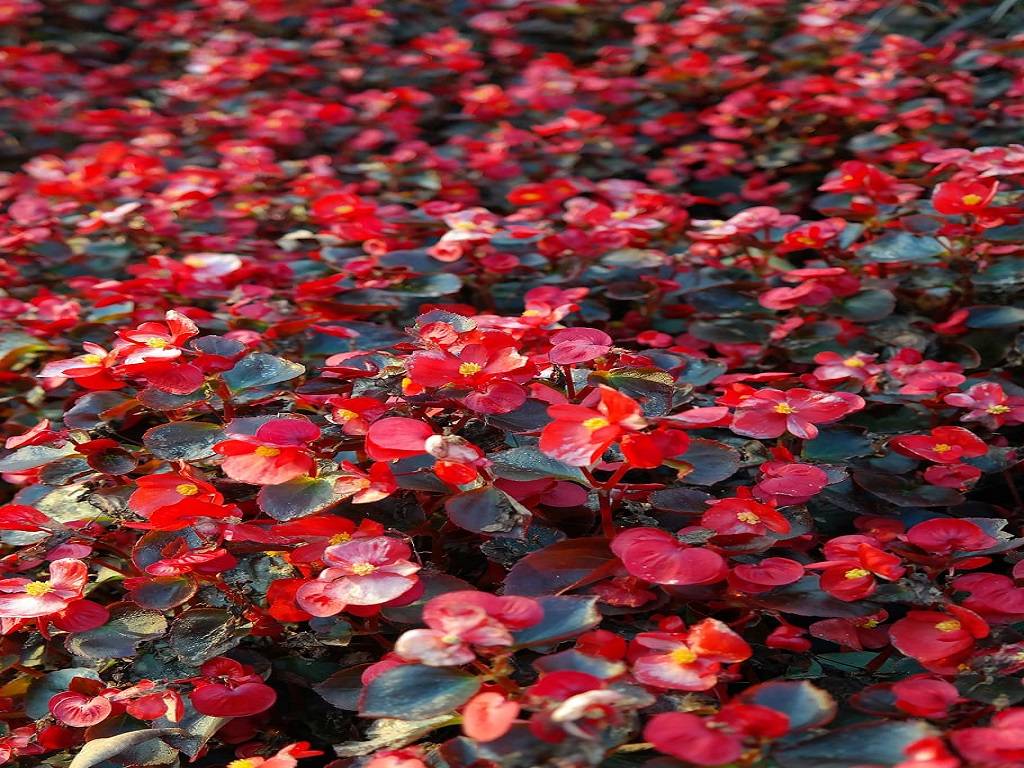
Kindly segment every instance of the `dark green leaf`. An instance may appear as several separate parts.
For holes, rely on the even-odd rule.
[[[166,424],[151,428],[143,436],[143,444],[158,458],[173,461],[193,461],[213,456],[212,446],[224,439],[224,433],[219,425],[204,422],[186,421]]]
[[[773,757],[782,768],[852,768],[859,765],[893,766],[906,760],[905,748],[914,742],[935,734],[935,730],[925,722],[912,720],[902,722],[886,721],[854,726],[835,731],[790,747],[773,751]]]
[[[334,494],[334,482],[328,479],[303,476],[284,483],[262,487],[257,498],[259,508],[271,518],[281,521],[287,521],[303,517],[322,511],[337,502],[339,498]]]
[[[366,688],[361,715],[365,717],[411,720],[422,720],[439,716],[451,712],[461,706],[475,694],[480,686],[480,680],[472,675],[453,669],[410,664],[390,669],[375,677]]]
[[[301,376],[305,371],[305,366],[264,353],[254,353],[242,359],[229,371],[221,375],[231,390],[236,391],[258,387],[264,387],[284,382]]]
[[[514,638],[517,647],[550,645],[563,640],[572,638],[598,625],[602,618],[596,607],[597,597],[557,596],[544,596],[537,599],[544,611],[543,619],[537,624],[515,633]]]
[[[476,533],[495,535],[510,535],[519,538],[532,517],[530,511],[506,493],[492,486],[485,486],[451,496],[446,502],[445,508],[450,520],[460,528]]]

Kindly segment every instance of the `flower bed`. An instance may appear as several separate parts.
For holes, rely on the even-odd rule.
[[[5,442],[0,454],[0,764],[81,768],[523,768],[732,766],[736,768],[1011,768],[1024,764],[1024,546],[1020,437],[1024,432],[1024,174],[1021,4],[855,0],[719,2],[201,0],[0,0],[0,369]]]

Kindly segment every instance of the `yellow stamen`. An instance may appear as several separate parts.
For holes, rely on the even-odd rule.
[[[761,522],[759,516],[752,512],[748,511],[744,511],[737,514],[737,520],[746,524],[753,525]]]
[[[168,340],[157,338],[152,338],[146,341],[147,346],[155,349],[159,349],[166,348],[169,344]]]
[[[82,363],[88,365],[93,366],[101,364],[103,361],[103,357],[97,354],[85,354],[80,359]]]
[[[256,768],[256,763],[249,759],[236,759],[228,764],[226,768]]]
[[[854,568],[845,572],[844,577],[845,579],[852,580],[864,578],[870,574],[868,570],[861,568]]]
[[[775,405],[773,410],[777,413],[787,415],[794,413],[795,409],[791,406],[785,403],[782,403]]]
[[[1011,409],[1010,407],[1002,404],[996,404],[998,405],[993,405],[987,408],[986,412],[990,414],[997,415],[1008,413]]]
[[[844,360],[843,363],[846,367],[857,368],[863,367],[867,364],[862,359],[855,357],[851,357]]]
[[[983,198],[979,195],[971,193],[963,196],[962,199],[962,203],[967,206],[975,206],[982,202]]]
[[[610,217],[614,219],[619,221],[626,220],[632,217],[632,213],[628,211],[615,211],[610,214]]]
[[[952,632],[960,630],[962,626],[960,622],[956,620],[946,620],[935,625],[935,628],[942,632]]]
[[[358,414],[352,410],[344,409],[339,409],[335,411],[334,416],[335,420],[345,422],[358,418]]]
[[[24,589],[25,593],[33,597],[39,597],[52,591],[53,589],[52,585],[48,582],[33,581],[25,585]]]
[[[355,210],[353,206],[349,205],[342,205],[335,207],[334,212],[340,215],[346,215],[351,213]]]
[[[367,562],[362,562],[358,563],[354,563],[350,570],[355,574],[361,576],[365,576],[370,574],[377,570],[375,566]]]
[[[944,453],[952,450],[952,446],[942,443],[933,445],[933,451],[937,453]]]
[[[672,661],[677,664],[685,666],[691,664],[697,660],[697,654],[688,648],[684,647],[680,647],[669,654]]]
[[[351,534],[344,532],[333,535],[330,537],[329,542],[331,545],[335,545],[347,542],[352,538]]]
[[[471,362],[461,363],[458,369],[459,374],[463,376],[472,376],[478,373],[482,370],[482,366],[479,364]]]
[[[267,458],[278,456],[281,452],[281,450],[277,448],[268,446],[258,446],[254,452],[256,455]]]
[[[534,317],[541,316],[544,314],[542,311],[535,309],[527,309],[522,314],[523,317]]]
[[[864,628],[871,629],[876,628],[880,623],[880,621],[876,619],[868,619],[861,622],[860,626]]]
[[[176,486],[175,490],[178,495],[185,496],[191,496],[195,495],[199,492],[199,488],[194,484],[188,483],[184,483]]]
[[[583,421],[582,424],[585,428],[591,431],[595,431],[609,426],[610,422],[606,419],[602,417],[595,417]]]

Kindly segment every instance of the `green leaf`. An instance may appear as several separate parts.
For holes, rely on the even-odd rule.
[[[313,690],[317,692],[322,698],[336,708],[352,711],[358,710],[358,701],[364,687],[361,679],[363,672],[371,665],[363,664],[338,671],[319,684],[313,686]]]
[[[777,610],[799,616],[822,618],[856,618],[868,615],[877,610],[877,606],[864,602],[844,602],[830,596],[820,588],[818,575],[808,575],[796,582],[773,590],[769,593],[752,597],[752,601],[765,608]]]
[[[164,576],[149,578],[131,589],[129,593],[131,600],[144,608],[162,611],[166,611],[183,604],[193,597],[198,589],[198,582],[188,576]]]
[[[521,537],[532,516],[529,510],[507,494],[493,486],[485,486],[451,496],[446,502],[445,508],[450,520],[460,528],[475,533]]]
[[[264,353],[253,353],[239,361],[231,370],[221,376],[233,392],[258,387],[264,387],[283,382],[299,377],[305,373],[305,366]]]
[[[94,659],[125,658],[133,656],[139,643],[161,637],[167,630],[167,619],[159,612],[140,608],[130,603],[119,603],[111,609],[110,618],[106,624],[90,630],[69,635],[65,642],[68,651],[76,655]]]
[[[805,741],[795,746],[774,751],[772,756],[782,768],[851,768],[858,765],[893,766],[906,760],[904,749],[914,742],[936,734],[935,730],[925,722],[912,720],[903,722],[885,721],[853,726],[828,733],[820,737]]]
[[[397,667],[386,671],[374,678],[366,688],[361,716],[375,718],[392,718],[404,720],[422,720],[439,716],[453,711],[470,699],[480,687],[480,680],[472,675],[453,669],[411,664]]]
[[[514,565],[506,577],[504,584],[506,593],[531,596],[557,593],[568,588],[600,569],[609,567],[619,562],[610,551],[606,538],[588,538],[570,539],[558,542],[525,556]]]
[[[916,485],[905,477],[877,472],[863,470],[852,473],[853,478],[857,485],[872,494],[899,507],[945,507],[958,505],[964,502],[964,497],[954,489],[932,485]]]
[[[560,641],[572,638],[598,625],[602,618],[596,607],[597,597],[557,596],[545,596],[537,598],[544,612],[543,618],[539,623],[514,634],[515,647],[550,645]]]
[[[74,444],[67,443],[59,448],[41,445],[33,445],[22,447],[0,460],[0,472],[21,472],[43,466],[49,463],[76,453]]]
[[[745,703],[764,706],[786,714],[789,719],[790,732],[820,727],[832,721],[836,714],[837,708],[836,702],[829,693],[806,681],[776,680],[757,685],[741,693],[739,698]]]
[[[143,443],[156,457],[170,461],[193,461],[213,456],[212,446],[225,438],[222,428],[218,425],[204,422],[186,421],[166,424],[151,428],[143,436]]]
[[[534,446],[523,446],[500,452],[490,457],[494,464],[492,473],[499,478],[520,481],[527,481],[546,478],[553,478],[586,484],[586,479],[580,468],[567,465],[544,454]]]
[[[838,305],[837,314],[857,322],[872,322],[880,320],[890,315],[896,307],[896,298],[890,291],[881,289],[867,289],[841,301]]]
[[[992,305],[988,306],[977,306],[969,308],[969,315],[965,322],[967,328],[984,329],[990,329],[1007,328],[1024,325],[1024,308],[1002,305]]]
[[[182,735],[183,731],[178,728],[162,728],[158,729],[144,729],[122,733],[110,737],[96,739],[86,742],[67,768],[93,768],[130,749],[146,742],[155,740],[170,736]]]
[[[686,453],[666,463],[670,466],[676,467],[685,471],[681,478],[684,483],[699,485],[712,485],[731,477],[740,466],[740,454],[734,449],[720,442],[699,438],[692,438]]]
[[[263,486],[258,495],[257,500],[260,510],[275,520],[287,521],[307,516],[323,510],[336,503],[339,499],[334,492],[334,482],[328,479],[303,476],[280,484]]]
[[[349,757],[367,755],[383,748],[396,749],[409,745],[436,729],[451,724],[452,718],[447,715],[415,721],[387,718],[377,719],[367,728],[366,740],[345,742],[334,746],[334,754],[340,757]]]
[[[916,235],[903,231],[884,234],[862,248],[857,252],[861,258],[871,261],[885,263],[913,262],[917,263],[937,261],[940,255],[946,252],[946,248],[934,237]]]
[[[844,462],[850,458],[870,455],[873,451],[871,440],[863,434],[850,429],[836,428],[822,428],[815,439],[803,442],[801,454],[806,459],[821,462]]]
[[[237,625],[230,612],[224,609],[203,607],[188,610],[180,614],[172,623],[166,639],[166,644],[179,659],[197,666],[209,659],[222,654],[234,647],[242,638],[237,629]]]

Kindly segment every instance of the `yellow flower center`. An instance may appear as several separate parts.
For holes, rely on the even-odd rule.
[[[844,360],[843,364],[847,367],[856,368],[864,367],[866,364],[862,359],[855,357],[851,357]]]
[[[670,655],[671,660],[675,663],[683,666],[691,664],[697,659],[697,654],[688,648],[682,647],[671,652]]]
[[[367,562],[354,563],[350,570],[355,574],[361,576],[365,576],[370,574],[377,570],[375,566]]]
[[[1005,414],[1011,410],[1009,406],[998,404],[997,405],[993,405],[987,408],[986,412],[990,414],[997,415]]]
[[[351,213],[354,211],[354,207],[350,205],[340,205],[335,208],[334,211],[337,214],[342,215],[346,215]]]
[[[351,534],[344,532],[333,535],[330,537],[329,542],[331,545],[335,545],[347,542],[352,538]]]
[[[520,198],[525,201],[530,202],[536,201],[542,199],[542,195],[538,193],[534,192],[525,192],[520,194]]]
[[[176,486],[175,490],[178,495],[185,496],[191,496],[195,495],[199,492],[199,488],[194,484],[188,483],[184,483]]]
[[[744,523],[752,525],[762,522],[759,516],[752,512],[748,511],[744,511],[737,514],[737,520]]]
[[[781,403],[774,406],[774,412],[785,415],[791,414],[795,412],[795,409],[791,406],[785,403]]]
[[[236,759],[228,764],[226,768],[256,768],[256,764],[253,760],[247,759]]]
[[[268,458],[278,456],[281,452],[281,450],[277,448],[268,446],[259,446],[255,449],[254,453],[259,456]]]
[[[457,635],[453,634],[448,634],[441,637],[441,642],[447,645],[455,645],[461,643],[460,639]]]
[[[879,625],[880,621],[876,619],[868,619],[860,623],[861,627],[869,629],[873,629]]]
[[[470,221],[456,221],[452,226],[453,229],[465,231],[475,230],[475,224]]]
[[[151,348],[158,349],[166,348],[169,344],[168,340],[157,338],[153,338],[146,341],[146,345]]]
[[[103,361],[103,357],[97,354],[85,354],[80,359],[82,363],[88,365],[93,366],[101,364]]]
[[[982,202],[983,198],[979,195],[971,193],[963,196],[962,199],[963,204],[969,206],[975,206]]]
[[[585,428],[591,431],[595,431],[609,426],[610,422],[606,419],[602,417],[595,417],[583,421],[582,424]]]
[[[541,316],[544,314],[542,311],[535,309],[528,309],[530,310],[525,310],[522,314],[523,317],[536,317]]]
[[[632,213],[628,211],[615,211],[610,214],[611,218],[615,219],[620,221],[628,219],[632,217]]]
[[[346,409],[338,409],[334,414],[335,420],[345,422],[349,421],[358,417],[356,412]]]
[[[942,632],[950,632],[959,631],[962,625],[958,620],[950,620],[942,621],[935,625],[935,628]]]
[[[944,453],[949,451],[953,448],[948,444],[940,443],[933,446],[933,451],[937,453]]]
[[[39,597],[52,591],[53,589],[52,585],[48,582],[33,581],[24,586],[25,593],[33,597]]]
[[[870,574],[868,570],[861,568],[854,568],[845,572],[844,577],[846,579],[852,580],[864,578]]]
[[[471,362],[461,363],[458,369],[459,374],[463,376],[472,376],[478,373],[482,370],[482,366],[479,364]]]

